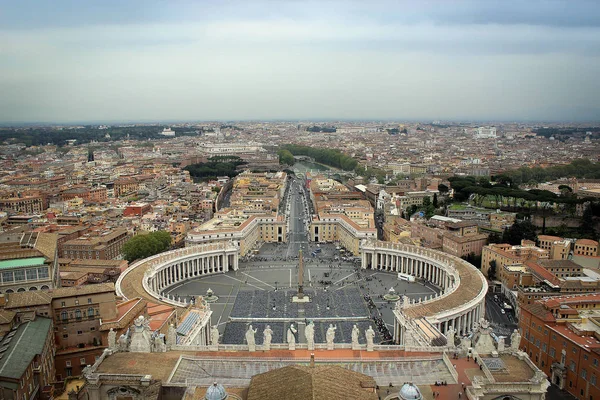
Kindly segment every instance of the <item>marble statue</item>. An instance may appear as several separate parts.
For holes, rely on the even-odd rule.
[[[166,345],[164,341],[164,339],[161,335],[157,334],[154,338],[153,345],[153,352],[166,352]]]
[[[521,339],[521,336],[518,330],[516,328],[511,335],[511,342],[510,349],[513,350],[518,350],[519,348],[520,343]]]
[[[351,334],[352,340],[352,347],[353,349],[357,349],[359,345],[359,329],[355,323],[352,330],[352,336]]]
[[[337,328],[331,324],[330,324],[328,329],[327,330],[326,335],[327,349],[332,351],[334,346],[335,332]]]
[[[127,351],[128,343],[127,336],[124,334],[122,334],[119,338],[118,345],[119,351]]]
[[[249,347],[250,352],[251,351],[255,351],[255,334],[257,331],[257,329],[253,329],[251,324],[249,327],[245,334],[246,341]]]
[[[497,348],[498,352],[501,352],[505,350],[505,340],[504,336],[500,336],[498,339],[498,343]]]
[[[219,333],[218,329],[216,325],[213,325],[211,328],[211,334],[210,332],[211,341],[211,345],[213,346],[217,346],[219,341]]]
[[[113,328],[110,328],[108,335],[108,348],[111,350],[116,351],[117,349],[116,337],[116,333]]]
[[[289,345],[289,349],[291,350],[295,350],[295,345],[296,341],[295,334],[297,331],[293,324],[291,324],[287,332],[287,341]]]
[[[140,316],[134,320],[133,332],[131,334],[131,339],[129,345],[129,352],[141,352],[148,353],[152,351],[152,334],[149,328],[147,319],[143,316]]]
[[[373,340],[374,342],[375,333],[371,325],[365,332],[365,334],[367,345],[367,351],[373,351],[374,345]]]
[[[446,333],[447,341],[449,346],[455,346],[455,335],[456,333],[453,326],[451,325],[450,325],[447,330]]]
[[[270,346],[271,344],[273,331],[271,330],[270,325],[267,325],[265,329],[263,331],[263,345],[265,350],[270,350]]]
[[[167,349],[170,350],[177,344],[176,339],[177,333],[175,328],[173,324],[170,324],[169,328],[168,329],[166,343]]]
[[[315,329],[313,321],[311,321],[305,328],[305,335],[309,350],[314,350],[314,329]]]

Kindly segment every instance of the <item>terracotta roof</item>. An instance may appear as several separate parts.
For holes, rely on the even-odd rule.
[[[598,244],[598,242],[593,240],[587,239],[579,239],[577,240],[576,241],[576,245],[580,245],[597,246]]]
[[[118,314],[116,318],[109,320],[103,320],[99,330],[103,331],[111,329],[109,328],[120,329],[130,326],[134,318],[144,310],[146,303],[140,298],[136,298],[118,304],[116,305]]]
[[[335,365],[327,366],[306,366],[294,365],[270,371],[253,377],[249,387],[247,400],[305,400],[309,399],[318,400],[344,400],[348,399],[359,400],[378,400],[378,395],[374,391],[370,391],[364,387],[374,388],[376,384],[373,378]]]
[[[560,283],[559,279],[545,268],[541,265],[535,262],[529,261],[523,263],[528,267],[532,274],[534,274],[538,279],[542,280],[546,280],[555,285],[559,285]]]

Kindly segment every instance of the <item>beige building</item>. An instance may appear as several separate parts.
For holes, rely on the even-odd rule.
[[[121,250],[123,246],[131,236],[126,229],[118,228],[111,231],[108,230],[101,232],[86,234],[78,238],[67,241],[63,244],[61,257],[73,259],[88,259],[109,260],[122,258]]]
[[[200,244],[224,242],[232,242],[239,247],[241,256],[244,256],[256,249],[263,243],[270,242],[286,242],[287,226],[286,222],[281,216],[259,215],[249,215],[237,210],[226,210],[216,214],[214,218],[201,225],[200,227],[189,232],[186,239],[186,246],[198,245]]]
[[[493,261],[496,263],[496,271],[499,271],[507,265],[519,264],[527,260],[549,259],[549,255],[548,251],[535,246],[535,243],[524,240],[521,245],[515,246],[508,244],[491,244],[483,247],[482,252],[482,261],[481,270],[487,277],[490,266],[490,262]]]

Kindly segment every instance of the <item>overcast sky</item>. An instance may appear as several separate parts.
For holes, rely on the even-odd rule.
[[[280,119],[545,120],[600,120],[600,1],[481,0],[381,1],[232,1],[0,0],[0,122],[45,122]]]

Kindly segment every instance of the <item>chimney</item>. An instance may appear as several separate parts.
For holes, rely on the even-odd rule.
[[[314,367],[315,365],[315,360],[314,353],[311,353],[310,360],[310,367]]]

